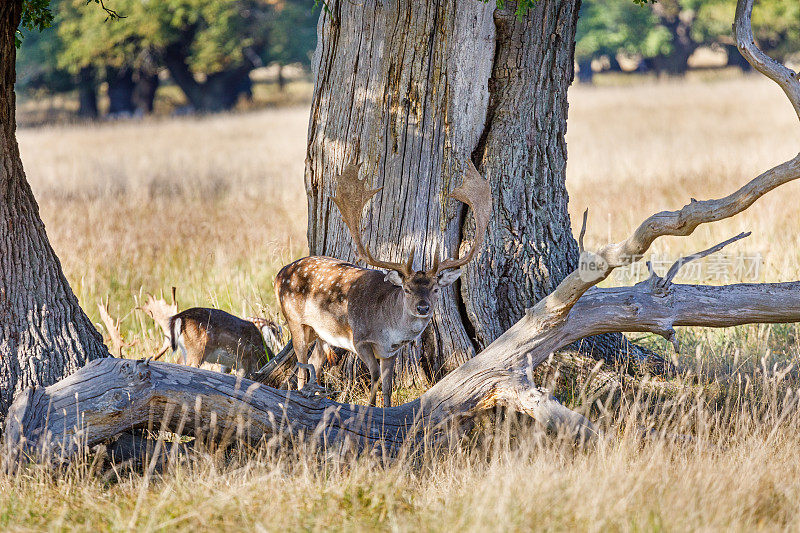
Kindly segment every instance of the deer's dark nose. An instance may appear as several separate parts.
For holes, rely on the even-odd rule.
[[[421,315],[426,315],[428,314],[430,310],[430,306],[428,303],[424,302],[420,302],[417,306],[417,312]]]

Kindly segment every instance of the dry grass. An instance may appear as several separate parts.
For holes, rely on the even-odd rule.
[[[311,453],[301,444],[289,449],[265,444],[246,456],[223,461],[201,454],[148,481],[139,474],[125,472],[109,483],[77,466],[61,477],[33,469],[18,478],[0,477],[0,527],[11,529],[185,529],[397,530],[574,529],[602,530],[779,529],[800,525],[797,428],[797,375],[775,373],[795,363],[800,353],[797,326],[752,326],[720,331],[683,329],[681,362],[692,370],[669,385],[671,393],[649,399],[636,388],[579,399],[605,427],[605,436],[594,446],[580,450],[529,428],[507,434],[501,423],[495,437],[445,450],[430,450],[385,464],[370,458],[340,460]],[[22,156],[52,241],[85,308],[96,319],[95,298],[110,292],[112,312],[122,314],[125,337],[140,340],[131,356],[152,352],[159,343],[153,326],[131,311],[138,293],[178,285],[180,305],[216,305],[239,314],[275,310],[271,280],[279,266],[304,252],[306,207],[302,181],[307,113],[299,108],[204,118],[21,130]],[[571,97],[569,184],[574,221],[587,205],[591,213],[587,243],[593,246],[625,237],[645,216],[663,208],[678,208],[689,199],[726,194],[771,165],[795,155],[800,138],[792,112],[779,90],[756,78],[715,82],[573,89]],[[731,252],[761,253],[765,261],[759,277],[769,281],[797,279],[800,275],[797,198],[800,184],[791,184],[730,221],[699,229],[694,237],[659,241],[657,252],[673,257],[696,251],[746,229],[755,233]],[[671,435],[694,435],[694,439],[639,439],[640,428],[655,427]]]
[[[800,131],[790,104],[777,86],[757,78],[708,84],[668,84],[624,89],[579,87],[573,90],[570,110],[568,184],[574,223],[579,224],[579,215],[587,206],[591,211],[586,243],[598,245],[623,239],[647,216],[660,210],[681,208],[691,198],[703,199],[724,196],[765,170],[794,156],[800,143]],[[800,212],[796,209],[800,183],[792,183],[761,200],[747,212],[729,220],[699,228],[692,238],[666,238],[655,243],[654,250],[676,254],[690,253],[724,240],[742,231],[753,231],[753,236],[739,245],[737,250],[763,253],[765,263],[764,279],[770,281],[784,280],[800,271]]]

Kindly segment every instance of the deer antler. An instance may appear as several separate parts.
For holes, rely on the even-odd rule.
[[[349,163],[336,179],[336,193],[332,199],[341,213],[343,220],[347,226],[353,239],[359,257],[371,266],[399,272],[405,276],[410,276],[413,272],[412,268],[414,256],[413,247],[406,263],[401,263],[382,261],[375,258],[367,247],[363,244],[361,229],[362,213],[365,206],[380,189],[367,189],[366,180],[358,179],[358,174],[362,163]]]
[[[433,266],[429,272],[437,274],[445,270],[458,268],[466,264],[473,259],[475,255],[482,245],[492,212],[492,196],[490,184],[479,174],[471,160],[465,162],[466,171],[461,185],[452,191],[449,196],[469,206],[473,213],[475,221],[475,237],[469,251],[464,257],[456,259],[452,258],[439,262],[438,255],[434,260]]]
[[[124,341],[119,329],[119,320],[114,320],[110,315],[108,308],[108,295],[105,300],[101,299],[97,303],[100,317],[109,335],[112,345],[112,349],[117,356],[122,357],[122,350],[133,345],[132,343],[127,343]]]

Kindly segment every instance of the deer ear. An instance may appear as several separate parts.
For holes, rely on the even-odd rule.
[[[391,283],[397,286],[402,287],[403,285],[403,281],[402,277],[399,272],[392,270],[387,272],[385,277],[385,281],[389,281]]]
[[[460,269],[455,269],[451,270],[447,270],[443,272],[438,275],[438,285],[441,287],[445,287],[450,285],[453,283],[461,276],[462,272]]]

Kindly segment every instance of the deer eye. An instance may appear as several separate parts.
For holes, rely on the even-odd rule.
[[[441,290],[437,287],[436,286],[433,290],[434,293],[439,293],[439,290]]]
[[[404,292],[407,294],[411,294],[411,290],[407,288],[403,288]]]

